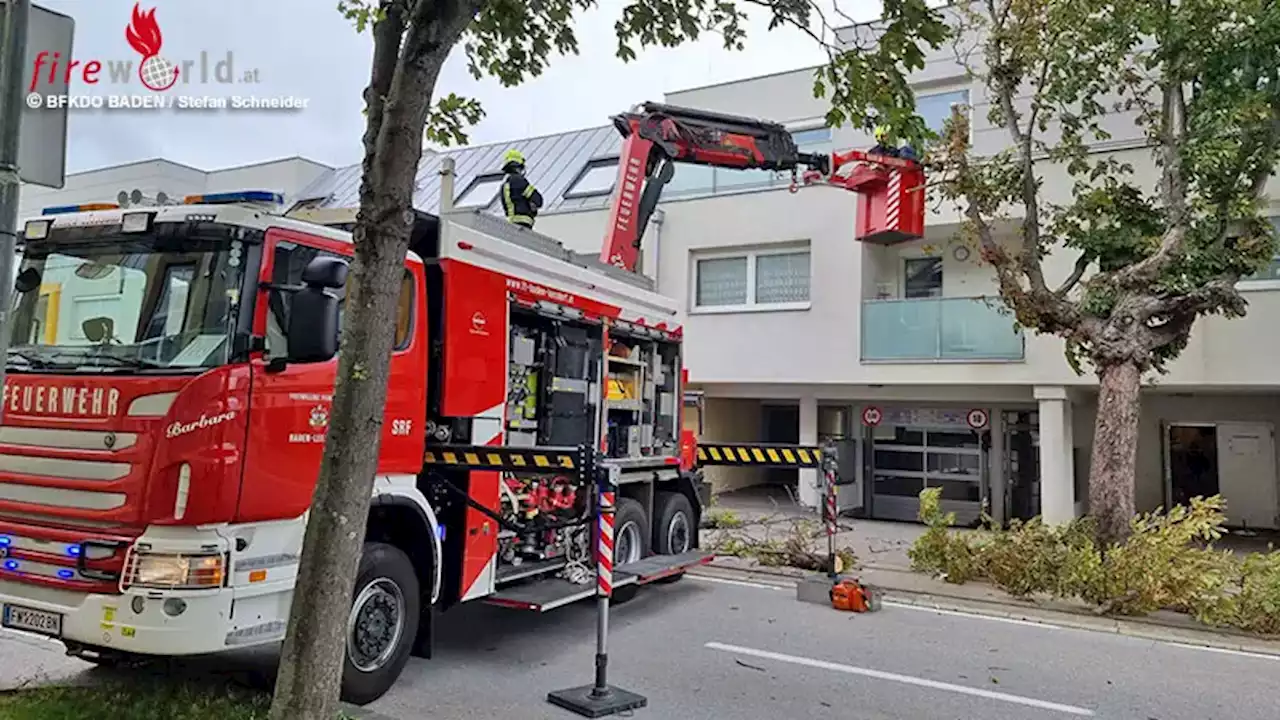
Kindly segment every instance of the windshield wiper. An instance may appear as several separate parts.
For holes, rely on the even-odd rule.
[[[79,359],[81,365],[96,365],[99,360],[111,361],[117,367],[148,369],[169,367],[156,361],[134,356],[134,357],[116,355],[105,353],[86,355]]]
[[[31,351],[24,351],[19,349],[11,348],[7,351],[10,359],[15,358],[24,361],[31,367],[45,369],[52,367],[54,365],[49,359]]]

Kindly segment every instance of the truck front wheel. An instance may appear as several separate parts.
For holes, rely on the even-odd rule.
[[[369,542],[364,545],[347,626],[345,655],[342,683],[342,700],[358,705],[365,705],[381,697],[395,682],[408,660],[418,631],[420,612],[419,582],[409,558],[397,547],[385,543]]]

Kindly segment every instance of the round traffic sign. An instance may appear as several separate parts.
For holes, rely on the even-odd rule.
[[[862,413],[862,418],[863,424],[869,427],[878,426],[882,419],[882,414],[880,408],[873,406],[867,406]]]
[[[981,409],[971,409],[967,415],[967,423],[972,429],[979,430],[986,427],[989,420],[987,412]]]

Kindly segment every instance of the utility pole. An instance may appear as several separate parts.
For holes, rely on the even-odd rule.
[[[18,167],[20,132],[23,109],[23,76],[31,0],[8,0],[3,4],[5,9],[0,61],[0,388],[4,384],[11,330],[12,298],[16,257],[18,213],[21,181]]]

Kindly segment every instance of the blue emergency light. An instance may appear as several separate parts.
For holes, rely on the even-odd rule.
[[[184,198],[184,204],[224,204],[250,202],[257,202],[279,204],[283,204],[283,194],[262,190],[248,190],[244,191],[189,195]]]
[[[49,207],[42,210],[42,215],[46,216],[88,211],[109,210],[114,210],[119,209],[119,205],[114,203],[86,203],[82,204]]]

